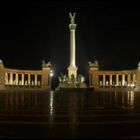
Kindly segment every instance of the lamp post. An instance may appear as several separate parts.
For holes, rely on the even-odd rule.
[[[51,85],[52,87],[51,81],[52,83],[52,78],[54,74],[53,75],[53,70],[51,68],[50,75],[50,89],[52,89],[52,88]]]

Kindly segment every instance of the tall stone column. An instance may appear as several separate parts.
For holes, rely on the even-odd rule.
[[[116,84],[118,87],[119,83],[119,75],[117,73],[116,78]]]
[[[13,85],[13,73],[10,73],[10,85]]]
[[[18,73],[16,73],[16,79],[15,77],[16,81],[16,85],[18,85]]]
[[[112,75],[110,75],[110,86],[112,86]]]
[[[133,80],[132,78],[133,84],[135,84],[136,78],[134,73],[133,75]]]
[[[106,84],[105,74],[103,74],[103,86],[107,85]]]
[[[76,79],[77,75],[77,71],[78,69],[75,64],[75,51],[76,53],[75,48],[75,36],[76,24],[74,23],[75,15],[76,15],[74,12],[73,16],[70,12],[69,14],[71,19],[70,25],[69,23],[70,35],[70,64],[68,68],[68,76],[70,79],[73,74]]]
[[[8,85],[8,73],[6,71],[5,76],[5,84]]]
[[[30,78],[30,74],[28,74],[28,84],[30,87],[31,82]]]
[[[126,85],[125,84],[125,74],[122,74],[122,86]]]
[[[37,86],[37,74],[35,74],[35,86]]]

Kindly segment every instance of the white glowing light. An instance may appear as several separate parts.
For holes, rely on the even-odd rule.
[[[133,84],[129,84],[126,86],[131,87],[133,87],[131,88],[135,87],[135,86],[134,82]]]
[[[129,86],[133,87],[136,85],[132,84]]]
[[[53,70],[50,71],[50,76],[53,77],[54,73],[53,75]]]

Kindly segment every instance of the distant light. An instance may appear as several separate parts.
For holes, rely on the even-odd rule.
[[[126,86],[131,87],[135,87],[135,84],[129,84]]]
[[[131,83],[131,87],[134,87],[136,85],[132,84]]]
[[[53,75],[53,70],[50,71],[50,76],[53,77],[54,73]]]

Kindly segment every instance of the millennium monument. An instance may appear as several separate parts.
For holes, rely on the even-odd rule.
[[[68,78],[71,78],[71,76],[75,76],[73,77],[77,78],[77,71],[78,69],[75,64],[75,32],[77,24],[76,26],[75,21],[75,17],[76,13],[73,14],[73,16],[70,12],[69,15],[71,19],[69,26],[70,32],[70,64],[68,68]]]
[[[88,88],[105,91],[106,90],[119,90],[117,89],[140,91],[140,63],[139,61],[138,66],[136,69],[126,70],[101,70],[100,67],[99,63],[96,59],[94,62],[88,61],[89,67],[89,84]],[[45,61],[42,61],[42,69],[40,70],[23,70],[7,68],[4,65],[2,60],[0,58],[0,90],[19,89],[35,89],[51,90],[51,77],[53,74],[53,72],[51,68],[51,64],[50,62],[46,63]],[[88,87],[85,83],[85,78],[82,74],[78,74],[78,68],[76,65],[76,40],[75,35],[77,24],[75,23],[75,19],[76,13],[71,13],[70,11],[69,15],[70,21],[69,25],[70,35],[70,62],[68,68],[67,66],[68,73],[66,74],[62,74],[62,72],[58,78],[59,82],[58,88],[57,86],[56,90],[65,89],[74,89],[81,88],[83,89]]]
[[[77,74],[78,67],[76,65],[76,44],[75,33],[77,25],[75,22],[75,18],[76,14],[75,11],[72,15],[71,11],[69,14],[70,20],[69,28],[70,32],[70,63],[67,69],[68,71],[68,75],[66,74],[62,74],[58,77],[59,79],[59,87],[58,85],[57,89],[64,88],[86,88],[86,84],[84,83],[85,79],[85,77],[81,74]]]

